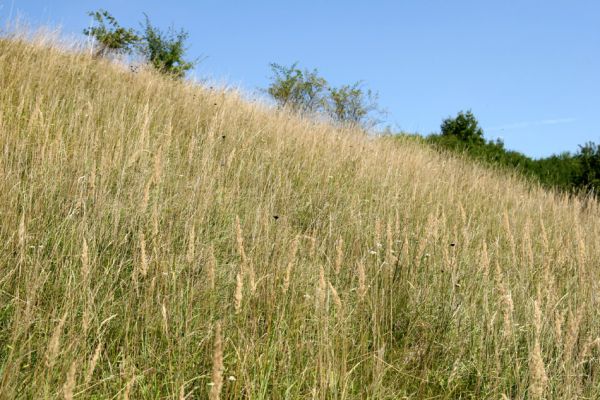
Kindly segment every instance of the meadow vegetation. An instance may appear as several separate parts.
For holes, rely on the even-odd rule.
[[[597,398],[600,394],[600,239],[600,208],[594,199],[546,190],[516,174],[476,164],[466,157],[443,154],[411,139],[372,138],[359,129],[333,125],[245,100],[232,90],[217,90],[167,78],[150,69],[132,73],[110,61],[17,38],[0,40],[0,393],[2,398],[127,399],[426,399],[554,399]]]
[[[556,189],[567,192],[596,196],[600,193],[600,145],[590,142],[580,145],[578,151],[574,153],[568,152],[535,159],[517,151],[507,149],[501,139],[491,140],[485,140],[483,130],[479,125],[477,120],[471,111],[457,113],[456,118],[449,117],[443,120],[439,134],[432,134],[423,138],[418,135],[408,135],[417,140],[421,140],[439,150],[465,154],[475,160],[499,167],[512,169],[550,189]]]

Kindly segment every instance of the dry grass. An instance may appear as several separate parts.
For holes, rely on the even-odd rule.
[[[595,202],[553,194],[507,175],[431,151],[417,143],[369,137],[245,102],[235,93],[171,82],[149,72],[129,73],[116,65],[18,40],[0,40],[0,68],[0,390],[2,398],[129,398],[133,399],[200,398],[255,399],[306,398],[328,399],[469,398],[596,398],[600,395],[599,344],[600,212]]]

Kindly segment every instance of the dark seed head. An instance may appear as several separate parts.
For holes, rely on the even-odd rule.
[[[226,138],[226,135],[222,135],[221,138],[224,139]]]
[[[277,215],[273,215],[273,218],[276,220],[280,219],[279,218],[279,216]]]

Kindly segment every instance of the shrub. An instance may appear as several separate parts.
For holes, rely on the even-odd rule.
[[[378,122],[369,116],[373,111],[378,111],[377,100],[377,95],[370,90],[364,91],[361,86],[362,82],[357,82],[352,85],[344,85],[338,88],[331,88],[328,103],[328,112],[335,121],[366,127],[374,125]]]
[[[376,119],[369,117],[373,112],[378,111],[377,101],[377,95],[370,90],[363,90],[361,81],[351,85],[344,85],[338,88],[330,87],[325,79],[319,75],[317,69],[310,70],[297,68],[297,62],[288,67],[274,63],[270,64],[272,72],[271,83],[266,91],[280,107],[287,108],[300,113],[321,113],[329,116],[336,122],[361,126],[366,128],[377,123]]]
[[[597,194],[600,193],[600,146],[592,142],[589,142],[582,146],[581,147],[576,157],[579,162],[580,168],[580,172],[576,179],[576,184],[577,186],[593,192]]]
[[[87,13],[93,18],[97,25],[83,30],[84,34],[94,39],[97,45],[94,54],[95,57],[103,57],[110,54],[131,53],[133,46],[140,41],[140,37],[131,29],[127,29],[120,26],[116,20],[108,11],[102,10]]]
[[[327,82],[324,78],[320,77],[316,69],[310,71],[297,68],[297,62],[288,67],[271,62],[270,66],[272,71],[271,83],[266,92],[273,98],[280,107],[287,108],[300,112],[308,112],[312,113],[322,111],[325,104],[325,98],[324,93],[327,86]]]
[[[187,72],[194,67],[196,61],[188,61],[184,59],[186,50],[185,43],[188,37],[188,33],[183,30],[176,32],[172,27],[166,32],[161,31],[158,27],[152,25],[147,15],[145,15],[145,20],[143,37],[143,41],[140,47],[140,51],[149,64],[162,73],[178,78],[184,77]]]
[[[441,127],[441,136],[450,136],[458,138],[462,142],[473,144],[484,144],[485,140],[483,136],[483,130],[478,126],[478,121],[470,110],[466,112],[460,111],[456,118],[448,118],[443,121]]]

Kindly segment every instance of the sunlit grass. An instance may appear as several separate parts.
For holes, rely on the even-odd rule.
[[[437,153],[416,142],[372,137],[251,104],[232,91],[212,90],[166,79],[147,71],[133,73],[109,63],[23,41],[0,40],[0,365],[2,398],[121,398],[138,399],[245,398],[260,399],[299,398],[439,398],[596,398],[600,395],[598,299],[600,265],[599,214],[597,203],[544,191],[515,177]]]

